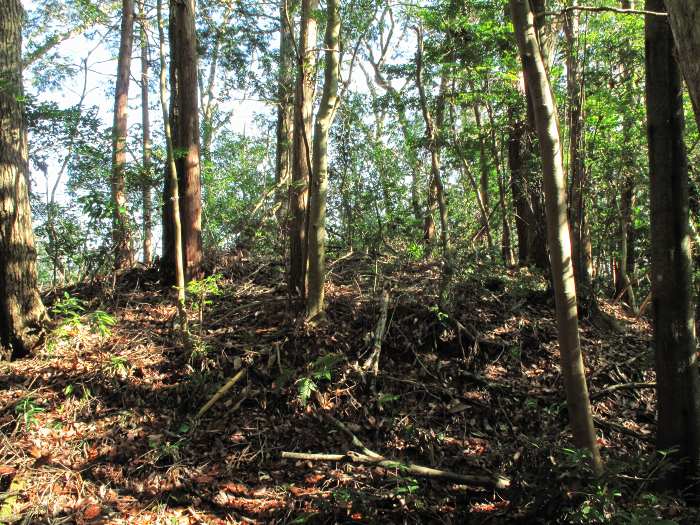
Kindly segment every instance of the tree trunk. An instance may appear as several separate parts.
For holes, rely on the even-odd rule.
[[[542,160],[546,204],[547,228],[552,276],[554,287],[562,373],[566,392],[568,410],[574,441],[577,447],[588,449],[591,454],[593,467],[596,473],[602,473],[602,465],[593,424],[578,331],[576,292],[571,259],[571,246],[567,214],[565,180],[556,108],[547,72],[540,50],[529,0],[510,0],[513,22],[526,78],[530,89]]]
[[[489,211],[489,171],[488,160],[486,155],[485,140],[483,133],[481,118],[481,112],[478,104],[476,101],[473,105],[473,111],[478,134],[479,146],[479,155],[480,177],[477,191],[478,191],[480,199],[483,204],[482,209],[482,219],[484,223],[484,227],[489,234],[487,236],[488,249],[490,253],[493,248],[493,243],[488,222],[490,214]]]
[[[328,136],[334,119],[338,96],[340,37],[340,21],[338,0],[327,0],[327,19],[324,43],[325,49],[324,80],[323,91],[315,124],[313,150],[313,166],[311,184],[309,226],[309,243],[308,292],[306,304],[306,316],[310,321],[324,312],[325,252],[326,231],[325,227],[326,211],[326,200],[328,180]]]
[[[289,0],[280,0],[280,51],[278,81],[278,102],[276,140],[276,168],[275,177],[276,187],[277,219],[281,231],[287,225],[289,183],[291,179],[292,167],[294,80],[294,54],[292,34],[293,34],[294,5],[289,6]]]
[[[678,60],[686,82],[692,103],[698,128],[700,128],[700,62],[698,58],[700,54],[700,3],[696,0],[665,0],[668,9],[671,28],[674,36],[678,55]]]
[[[111,191],[113,210],[113,230],[112,237],[115,261],[114,265],[117,270],[133,265],[133,252],[131,244],[128,213],[126,207],[125,171],[126,165],[126,145],[128,129],[127,117],[128,113],[128,94],[130,79],[131,56],[133,44],[134,7],[133,0],[122,0],[122,19],[115,91],[115,98],[112,149],[112,168]]]
[[[162,13],[162,0],[157,0],[157,12],[159,36],[159,49],[160,65],[159,88],[161,107],[166,144],[168,184],[169,195],[165,196],[170,202],[169,210],[171,215],[164,219],[164,228],[167,220],[173,237],[173,267],[177,292],[177,304],[180,323],[180,328],[185,346],[188,346],[187,317],[185,306],[185,264],[183,250],[181,217],[179,205],[179,188],[172,133],[166,96],[167,83],[166,76],[165,39],[165,31]]]
[[[664,480],[666,484],[680,489],[692,486],[696,495],[700,456],[700,412],[694,317],[692,305],[692,270],[688,223],[688,168],[683,138],[684,122],[681,73],[675,60],[672,33],[667,19],[648,15],[645,23],[647,128],[649,145],[653,319],[657,391],[657,449],[662,450],[677,449],[674,459],[684,473],[669,472]],[[646,0],[645,9],[659,12],[665,10],[663,0]]]
[[[147,24],[144,0],[140,0],[139,4],[140,24],[141,64],[141,90],[142,122],[143,170],[141,183],[143,211],[143,261],[145,265],[150,265],[152,258],[152,201],[151,194],[152,176],[151,155],[152,147],[150,135],[149,100],[149,68],[148,57],[149,53],[147,31]]]
[[[583,153],[584,126],[583,107],[583,81],[580,69],[581,58],[579,52],[579,12],[573,11],[568,13],[564,25],[564,30],[567,42],[567,87],[569,103],[569,129],[570,133],[569,150],[569,164],[570,186],[569,213],[571,229],[574,274],[577,287],[579,304],[584,315],[590,315],[596,308],[594,292],[592,288],[591,263],[587,256],[588,252],[587,247],[588,243],[586,223],[585,194],[585,161]],[[578,6],[578,0],[571,0],[570,6]]]
[[[518,264],[522,266],[526,264],[530,258],[528,249],[529,245],[528,236],[529,229],[528,222],[532,216],[531,209],[527,200],[526,175],[526,169],[524,155],[524,143],[525,123],[515,117],[515,111],[511,110],[508,115],[511,125],[509,129],[508,150],[508,165],[511,176],[511,187],[515,219],[516,233],[518,244]]]
[[[21,33],[24,14],[20,0],[0,0],[0,79],[0,173],[0,256],[0,348],[0,360],[6,352],[11,357],[20,357],[28,354],[37,343],[46,314],[37,288],[36,254],[28,192],[28,165],[27,136],[22,104],[23,97],[21,51]]]
[[[289,289],[303,298],[306,296],[306,278],[308,259],[307,255],[308,243],[307,239],[308,217],[308,187],[310,182],[313,105],[315,82],[314,72],[316,61],[317,22],[315,16],[318,6],[318,0],[302,0],[300,27],[300,34],[297,47],[299,51],[297,81],[295,90],[293,144],[292,159],[292,183],[290,187],[290,262]]]
[[[429,108],[427,97],[423,83],[423,41],[422,28],[417,30],[418,40],[416,58],[416,83],[418,88],[421,108],[426,127],[426,136],[431,157],[431,177],[429,183],[429,192],[424,224],[424,238],[429,252],[433,242],[435,229],[433,214],[438,208],[441,225],[441,241],[443,254],[447,263],[450,256],[450,248],[447,211],[444,187],[440,171],[440,158],[441,148],[439,135],[442,131],[444,121],[445,101],[447,86],[447,78],[446,73],[442,74],[439,94],[436,103],[436,117],[434,121]]]
[[[195,26],[195,0],[170,0],[169,32],[170,54],[170,87],[171,97],[169,114],[177,172],[180,212],[180,218],[182,225],[182,245],[186,280],[198,278],[201,274],[202,252],[200,161],[197,65],[197,56]],[[175,250],[174,233],[170,224],[164,228],[162,267],[166,281],[172,282],[174,278]],[[164,191],[164,225],[171,222],[172,211],[169,197],[172,191],[169,184],[173,177],[167,176]]]

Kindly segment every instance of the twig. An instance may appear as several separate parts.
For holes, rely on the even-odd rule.
[[[280,457],[287,459],[292,459],[314,461],[341,461],[347,457],[345,454],[335,454],[313,453],[309,453],[291,452],[283,451]]]
[[[602,6],[570,6],[557,11],[548,11],[537,15],[538,17],[543,16],[560,16],[568,13],[574,11],[599,12],[610,12],[618,14],[633,15],[645,15],[665,17],[668,16],[666,12],[660,12],[644,10],[631,9]]]
[[[598,417],[593,417],[595,424],[601,427],[606,428],[613,431],[624,434],[639,440],[653,444],[654,440],[652,436],[648,436],[627,428],[622,425],[615,423],[610,422]]]
[[[628,383],[624,383],[612,385],[595,392],[590,395],[590,399],[593,400],[597,399],[615,391],[620,390],[637,389],[656,388],[656,382],[630,382]]]
[[[240,380],[248,369],[242,368],[237,374],[221,387],[207,403],[201,408],[197,414],[197,420],[204,414]]]

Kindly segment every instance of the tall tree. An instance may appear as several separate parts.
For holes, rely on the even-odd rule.
[[[197,64],[198,60],[195,27],[195,0],[171,0],[169,21],[170,67],[170,87],[171,95],[169,116],[172,135],[179,190],[180,219],[182,227],[182,244],[186,279],[198,278],[201,274],[202,252],[200,158]],[[171,202],[169,202],[171,177],[167,176],[164,187],[163,248],[162,269],[167,280],[173,282],[174,278],[173,271],[175,259],[175,244],[172,220]]]
[[[547,228],[551,268],[554,287],[561,366],[566,392],[568,410],[574,441],[578,447],[588,449],[591,455],[593,467],[596,473],[602,473],[602,465],[592,418],[579,337],[576,293],[571,256],[571,245],[567,213],[565,180],[556,106],[534,24],[534,17],[529,0],[510,0],[513,23],[533,107],[542,161],[546,206]]]
[[[133,250],[131,244],[128,213],[126,207],[126,190],[125,175],[127,151],[126,146],[128,127],[127,119],[128,113],[128,95],[130,80],[131,57],[133,44],[134,6],[133,0],[122,0],[122,17],[115,92],[114,119],[112,141],[112,168],[111,185],[113,212],[113,232],[112,236],[115,262],[115,268],[119,269],[127,267],[133,264]]]
[[[700,467],[700,393],[698,381],[694,314],[692,306],[692,269],[689,239],[688,211],[689,207],[687,158],[683,139],[684,123],[681,73],[674,57],[674,44],[668,19],[656,16],[646,16],[645,28],[646,94],[650,181],[652,284],[658,420],[657,425],[657,448],[661,450],[678,449],[674,459],[682,466],[682,475],[668,473],[666,484],[684,489],[692,480],[697,494],[696,480]],[[660,12],[665,10],[663,0],[646,0],[646,10]]]
[[[691,98],[697,123],[700,129],[700,61],[698,57],[700,53],[700,3],[696,0],[665,0],[676,45],[680,64]]]
[[[149,98],[149,50],[147,30],[147,23],[144,0],[140,0],[139,7],[141,61],[141,95],[142,117],[142,156],[143,170],[141,183],[143,214],[143,264],[150,265],[152,258],[152,213],[151,180],[152,172],[151,153],[152,147],[150,133]]]
[[[282,227],[287,218],[288,189],[292,171],[292,159],[294,104],[294,57],[293,36],[294,3],[290,3],[290,0],[280,0],[279,18],[280,32],[279,68],[278,77],[278,97],[276,143],[276,168],[275,172],[277,211],[278,222]]]
[[[306,296],[307,253],[308,247],[307,235],[308,221],[308,188],[310,179],[313,105],[315,82],[317,23],[315,18],[319,0],[302,0],[301,7],[300,33],[297,46],[298,68],[294,104],[294,114],[292,183],[290,187],[290,260],[289,289],[294,293],[299,293],[302,297]]]
[[[0,358],[6,349],[14,357],[28,354],[36,344],[46,315],[37,287],[36,254],[28,192],[28,160],[27,135],[22,103],[23,97],[21,52],[23,10],[20,0],[0,0],[0,114],[0,291]]]
[[[324,308],[326,217],[326,201],[328,182],[328,137],[334,118],[338,101],[338,91],[340,60],[340,30],[341,24],[338,0],[327,0],[326,27],[324,42],[325,52],[324,77],[323,91],[315,123],[313,150],[313,164],[311,178],[309,225],[308,272],[308,292],[306,302],[306,319],[313,319],[323,312]]]

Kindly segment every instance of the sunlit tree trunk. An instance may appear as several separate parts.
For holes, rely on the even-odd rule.
[[[286,226],[288,203],[289,184],[292,176],[293,117],[294,105],[294,53],[292,36],[294,27],[294,3],[290,0],[280,0],[280,51],[278,81],[278,102],[276,140],[276,165],[275,180],[277,188],[276,192],[277,218],[281,230]]]
[[[179,191],[180,217],[182,225],[182,245],[186,280],[198,278],[201,274],[202,250],[200,161],[197,65],[198,60],[195,29],[195,0],[170,0],[169,32],[170,56],[170,88],[171,96],[169,113]],[[172,282],[174,277],[172,271],[175,259],[175,244],[171,225],[162,229],[164,233],[162,267],[166,280]],[[171,177],[167,176],[164,190],[164,225],[170,221],[172,203],[168,201],[171,194],[170,181]]]
[[[657,16],[647,16],[645,26],[647,123],[650,175],[651,238],[652,285],[657,396],[657,449],[662,450],[678,449],[674,457],[682,472],[667,472],[664,479],[667,485],[684,489],[692,485],[694,494],[698,491],[696,481],[700,468],[700,409],[694,314],[692,306],[692,270],[689,235],[688,212],[689,208],[687,159],[683,140],[684,122],[681,73],[674,57],[674,44],[668,20]],[[660,12],[665,10],[663,0],[646,0],[645,10]]]
[[[292,293],[298,293],[302,298],[306,296],[307,251],[308,247],[307,235],[308,221],[308,189],[310,178],[311,160],[313,103],[315,83],[317,24],[315,17],[318,6],[318,0],[302,0],[301,7],[300,34],[297,45],[299,55],[298,69],[295,92],[292,167],[292,182],[290,186],[290,261],[289,288]]]
[[[313,319],[323,312],[324,306],[326,218],[326,200],[328,180],[328,137],[334,118],[338,97],[340,38],[340,20],[338,0],[327,0],[327,17],[324,44],[325,49],[324,82],[323,90],[315,125],[313,151],[313,166],[311,177],[309,228],[309,244],[308,291],[306,303],[306,319]]]
[[[602,473],[602,463],[599,452],[592,418],[578,331],[577,303],[571,255],[571,246],[567,214],[565,179],[556,107],[534,25],[534,16],[528,0],[510,0],[513,22],[526,78],[530,89],[542,160],[546,204],[547,228],[552,276],[554,287],[562,374],[566,391],[567,404],[574,442],[580,448],[588,449],[591,454],[593,467],[596,473]]]
[[[166,146],[168,185],[169,194],[163,197],[168,199],[170,203],[169,209],[170,217],[164,217],[164,227],[167,221],[173,237],[173,267],[177,292],[177,304],[181,331],[185,345],[188,346],[187,331],[187,315],[185,307],[185,264],[183,251],[181,218],[179,204],[179,188],[172,135],[169,116],[168,105],[166,98],[167,83],[166,74],[165,31],[162,13],[162,0],[157,0],[157,13],[159,37],[159,54],[160,62],[159,91]]]
[[[512,108],[509,112],[509,119],[510,123],[508,139],[508,166],[511,176],[511,187],[515,220],[516,233],[518,244],[518,265],[526,265],[529,259],[528,222],[532,215],[527,198],[526,181],[526,168],[524,154],[524,142],[525,126],[524,122],[516,117],[516,112]]]
[[[112,165],[111,188],[113,211],[113,230],[112,237],[116,270],[133,265],[133,252],[131,244],[128,213],[126,207],[126,190],[125,175],[127,151],[126,146],[128,127],[127,119],[128,111],[128,96],[130,77],[131,56],[133,44],[134,5],[132,0],[122,0],[122,16],[115,96],[112,148]]]
[[[488,161],[486,153],[486,147],[481,118],[481,111],[477,101],[473,105],[473,111],[478,135],[479,145],[479,156],[480,176],[478,190],[483,207],[482,212],[482,219],[484,222],[484,227],[489,234],[486,236],[488,244],[489,251],[493,250],[493,244],[488,222],[490,214],[489,211],[490,200],[489,189],[489,170]]]
[[[149,94],[149,51],[147,31],[147,24],[144,0],[139,1],[141,64],[141,95],[142,117],[142,155],[143,169],[141,185],[143,212],[143,264],[150,265],[152,258],[152,216],[151,179],[152,175],[151,154],[152,147],[150,135]]]
[[[690,95],[698,128],[700,128],[700,61],[697,57],[700,57],[700,2],[696,0],[665,0],[675,41],[678,54],[678,58]]]
[[[27,136],[22,104],[23,97],[21,53],[23,9],[19,0],[0,0],[0,80],[0,183],[0,359],[7,353],[11,358],[28,354],[37,343],[46,314],[37,288],[36,254],[28,192]]]

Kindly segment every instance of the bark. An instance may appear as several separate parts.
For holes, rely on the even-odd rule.
[[[577,447],[589,449],[594,471],[598,474],[602,473],[602,463],[599,452],[592,418],[578,331],[576,292],[571,259],[571,246],[567,214],[565,180],[556,107],[544,61],[540,50],[529,0],[510,0],[513,22],[526,78],[530,87],[542,160],[547,216],[547,227],[552,276],[554,287],[562,374],[566,391],[568,411],[574,440]]]
[[[294,61],[292,32],[293,28],[294,5],[289,6],[289,0],[280,0],[280,58],[278,78],[278,102],[276,143],[276,165],[275,180],[278,188],[275,199],[278,207],[277,214],[278,223],[282,229],[287,220],[289,184],[291,178],[293,131],[294,73],[293,61]]]
[[[177,173],[180,214],[180,219],[182,226],[182,246],[186,280],[195,279],[201,276],[202,252],[200,160],[197,66],[198,59],[196,46],[195,23],[195,0],[171,0],[169,21],[170,67],[170,89],[171,95],[169,115]],[[173,271],[176,257],[174,235],[172,227],[172,207],[170,182],[173,178],[168,174],[166,178],[164,193],[164,210],[163,247],[162,268],[165,280],[172,283],[174,279]]]
[[[665,0],[668,10],[671,28],[674,36],[679,61],[690,95],[698,128],[700,128],[700,62],[698,58],[700,54],[700,3],[696,0]]]
[[[290,261],[289,290],[305,299],[306,294],[308,202],[308,188],[310,180],[313,103],[315,82],[314,72],[316,61],[317,22],[314,16],[318,6],[318,0],[302,0],[300,27],[300,35],[298,41],[298,70],[295,90],[292,164],[292,183],[290,187]]]
[[[126,165],[126,145],[128,129],[127,117],[128,113],[128,96],[130,77],[131,56],[133,44],[134,5],[132,0],[122,0],[122,17],[115,94],[114,116],[112,146],[112,163],[111,192],[113,209],[113,222],[112,235],[115,269],[121,269],[133,265],[133,252],[131,244],[128,213],[126,207],[125,171]]]
[[[19,0],[0,0],[0,61],[0,175],[0,291],[0,360],[7,351],[10,357],[18,357],[29,354],[38,341],[46,314],[38,292],[36,265],[36,256],[28,191],[28,164],[27,133],[22,104],[23,90],[22,86],[21,37],[23,10]]]
[[[306,304],[306,316],[310,321],[324,312],[324,306],[326,219],[326,201],[328,181],[328,136],[334,119],[338,96],[340,41],[340,21],[338,0],[327,0],[327,18],[324,45],[325,49],[324,82],[323,91],[315,124],[313,150],[313,166],[311,184],[309,224],[309,243],[308,292]]]
[[[569,164],[570,186],[569,213],[571,229],[574,274],[577,286],[578,299],[583,312],[590,313],[595,308],[595,296],[592,288],[591,265],[586,248],[588,244],[586,223],[585,192],[585,160],[583,151],[584,127],[583,104],[583,80],[580,68],[581,60],[579,50],[579,11],[567,12],[564,28],[567,44],[567,88],[569,103],[569,130],[570,134],[569,147]],[[571,7],[578,6],[578,0],[571,0]]]
[[[183,251],[181,218],[179,204],[179,187],[177,179],[177,170],[175,158],[172,131],[170,124],[168,105],[166,99],[167,82],[166,77],[165,38],[165,32],[162,14],[162,0],[157,0],[157,12],[159,36],[159,51],[160,65],[159,90],[165,138],[169,181],[168,186],[169,193],[166,197],[170,203],[169,209],[170,215],[167,219],[173,238],[173,268],[175,276],[175,284],[177,291],[177,302],[181,334],[186,348],[188,346],[187,317],[185,306],[185,264]]]
[[[488,160],[486,154],[485,138],[483,132],[481,120],[481,113],[479,105],[476,101],[473,105],[473,110],[478,133],[479,145],[479,158],[480,174],[479,185],[477,190],[479,199],[483,204],[481,207],[482,219],[487,235],[487,243],[489,252],[492,251],[493,245],[492,237],[490,233],[489,222],[489,171]]]
[[[149,96],[149,52],[147,32],[147,24],[144,0],[140,0],[139,4],[140,22],[141,66],[141,95],[142,117],[142,155],[143,169],[141,185],[143,210],[143,263],[149,265],[152,260],[152,207],[151,188],[152,168],[151,157],[152,145],[150,135]]]
[[[523,121],[515,118],[515,113],[512,109],[509,113],[509,119],[512,123],[509,129],[508,148],[508,166],[511,176],[511,188],[513,199],[513,205],[515,218],[516,234],[518,242],[518,265],[526,265],[529,259],[528,221],[532,219],[531,209],[527,198],[526,175],[524,144],[525,125]]]
[[[689,207],[687,158],[683,140],[684,122],[681,73],[674,57],[674,44],[668,20],[647,15],[645,24],[647,125],[650,174],[651,240],[652,285],[658,421],[657,426],[657,449],[662,450],[677,449],[672,457],[682,471],[667,473],[663,481],[669,486],[691,490],[697,497],[697,479],[700,457],[700,412],[694,317],[692,305],[692,267],[689,240],[688,211]],[[655,11],[664,11],[663,0],[646,0],[645,9]]]

